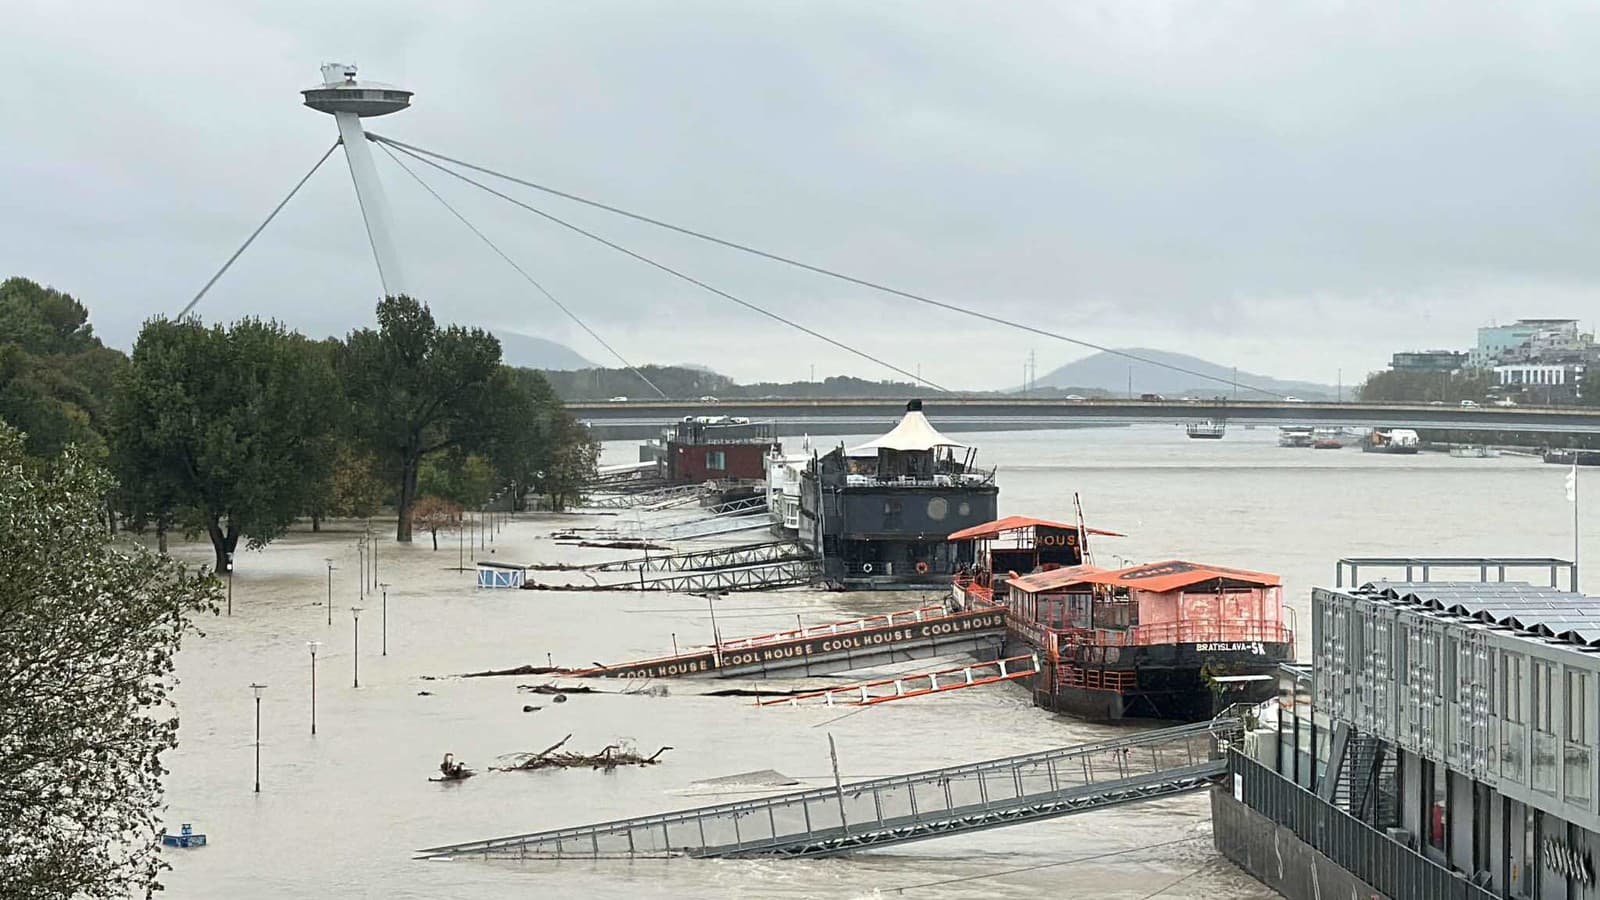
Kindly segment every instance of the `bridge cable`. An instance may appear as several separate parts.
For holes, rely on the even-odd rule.
[[[1002,325],[1146,364],[1273,397],[1283,397],[1283,394],[1117,349],[958,305],[848,274],[658,219],[460,160],[373,133],[368,131],[369,139],[407,150],[411,150],[549,194],[684,235],[856,285]]]
[[[380,143],[379,147],[403,170],[520,275],[554,305],[588,334],[642,381],[662,399],[669,399],[667,394],[655,384],[570,309],[553,295],[462,214],[401,160],[395,154],[388,146]]]
[[[929,380],[751,302],[743,299],[651,258],[635,252],[610,240],[517,199],[409,150],[406,145],[381,139],[369,133],[369,138],[389,144],[402,153],[539,216],[635,259],[737,304],[906,377],[945,393],[954,393]]]
[[[343,140],[336,140],[317,162],[294,186],[244,242],[174,318],[181,319],[191,311],[209,290],[284,207],[287,203],[340,145]]]

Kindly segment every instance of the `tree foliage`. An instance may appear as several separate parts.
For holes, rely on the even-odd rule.
[[[127,360],[120,352],[103,346],[88,323],[88,311],[71,296],[18,276],[0,282],[0,418],[25,433],[28,452],[39,457],[52,457],[70,443],[78,446],[95,459],[106,455],[107,403]]]
[[[464,510],[460,504],[442,497],[424,494],[413,506],[413,523],[415,527],[429,532],[432,538],[432,550],[438,551],[438,535],[441,530],[447,531],[460,529]]]
[[[162,752],[174,746],[178,726],[169,704],[174,658],[192,613],[215,609],[219,591],[216,580],[131,544],[108,545],[98,517],[111,480],[78,449],[68,449],[49,466],[29,457],[17,431],[0,426],[0,576],[6,586],[0,597],[0,778],[0,897],[121,898],[158,891]]]
[[[1453,405],[1465,400],[1483,403],[1496,383],[1494,373],[1466,370],[1450,373],[1421,372],[1388,370],[1373,373],[1359,386],[1357,396],[1363,402],[1421,403],[1437,401]]]
[[[425,304],[404,295],[386,298],[377,307],[378,328],[351,332],[337,365],[351,409],[353,431],[396,477],[397,541],[411,541],[411,513],[423,460],[433,454],[455,448],[472,449],[486,445],[493,429],[497,403],[508,384],[500,374],[500,348],[497,338],[481,329],[456,326],[439,327]]]
[[[191,534],[205,533],[212,542],[219,571],[224,569],[241,536],[255,549],[275,539],[307,507],[307,494],[331,466],[331,425],[338,387],[324,356],[300,335],[290,335],[278,323],[247,319],[228,327],[204,327],[196,321],[153,319],[142,329],[115,409],[116,460],[131,524],[175,523]]]

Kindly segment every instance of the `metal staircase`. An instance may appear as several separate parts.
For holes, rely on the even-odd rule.
[[[1234,737],[1240,725],[1236,718],[1138,733],[1126,738],[724,804],[569,828],[445,845],[418,851],[423,858],[566,858],[819,856],[1012,825],[1203,789],[1225,773],[1226,761],[1217,754],[1215,740]]]
[[[1396,765],[1395,755],[1387,751],[1382,741],[1370,734],[1352,733],[1347,740],[1344,754],[1333,789],[1332,803],[1361,821],[1378,828],[1397,826],[1398,811],[1394,796]]]

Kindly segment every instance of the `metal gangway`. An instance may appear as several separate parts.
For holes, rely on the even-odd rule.
[[[826,689],[758,700],[758,706],[796,706],[814,701],[827,705],[867,706],[1034,677],[1041,671],[1036,653],[924,672],[900,675],[895,677],[832,687]]]
[[[584,508],[595,509],[621,509],[647,505],[664,501],[676,497],[695,495],[703,489],[700,484],[687,484],[658,487],[636,492],[625,492],[587,498],[579,505]]]
[[[424,858],[575,858],[820,856],[1025,823],[1204,789],[1227,771],[1217,741],[1234,739],[1240,727],[1238,719],[1222,720],[1150,731],[1123,738],[792,793],[564,829],[521,834],[429,848],[418,852]]]
[[[792,541],[773,541],[722,547],[704,550],[666,553],[591,564],[578,568],[599,572],[635,571],[640,572],[687,572],[717,569],[794,559],[809,559],[813,557]]]
[[[640,533],[641,537],[656,540],[691,540],[770,528],[774,521],[764,512],[747,512],[725,517],[714,517],[692,520],[676,526],[648,530]]]
[[[674,529],[695,525],[704,522],[757,515],[770,516],[765,497],[747,497],[703,507],[696,511],[694,515],[660,522],[638,521],[619,523],[618,530],[626,530],[645,537],[665,536]],[[692,495],[673,499],[661,504],[639,507],[643,511],[654,511],[696,503],[698,499]]]
[[[602,589],[662,591],[691,593],[755,591],[786,587],[806,586],[816,583],[821,577],[820,561],[807,556],[798,556],[740,565],[686,572],[646,578],[642,572],[638,581],[602,587]]]

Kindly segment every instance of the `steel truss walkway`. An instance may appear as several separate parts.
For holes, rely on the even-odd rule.
[[[703,550],[670,553],[597,563],[580,567],[584,570],[602,572],[630,571],[649,572],[689,572],[788,560],[810,559],[811,555],[805,552],[793,541],[775,541],[753,544],[747,544]]]
[[[1145,732],[1125,738],[837,786],[559,830],[522,834],[419,850],[423,858],[566,858],[820,856],[1036,821],[1203,789],[1225,773],[1227,764],[1216,751],[1215,738],[1231,738],[1240,727],[1237,719],[1230,719]]]
[[[748,511],[697,518],[657,527],[646,528],[634,533],[636,537],[652,540],[689,540],[768,528],[774,523],[763,507],[760,511]]]
[[[1040,671],[1037,656],[1031,654],[927,672],[901,675],[897,677],[839,686],[821,690],[758,700],[759,706],[798,705],[818,700],[825,706],[844,705],[865,706],[1034,677]]]
[[[821,574],[820,562],[808,557],[799,557],[645,578],[642,573],[639,581],[603,587],[607,589],[691,592],[721,592],[754,591],[808,585],[817,581]]]
[[[676,497],[696,494],[702,489],[700,484],[658,487],[636,492],[628,492],[588,498],[579,506],[592,509],[620,509],[646,505],[663,501]]]

